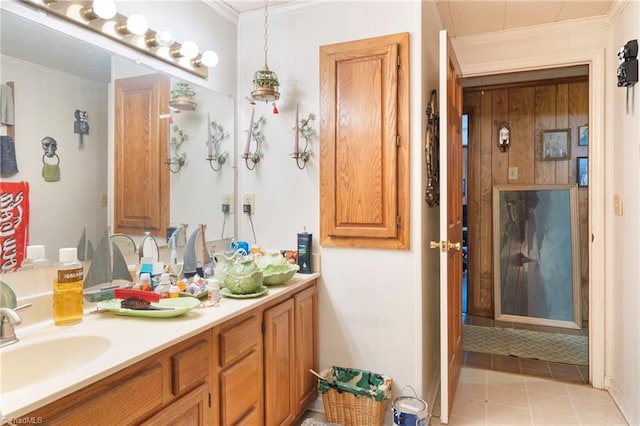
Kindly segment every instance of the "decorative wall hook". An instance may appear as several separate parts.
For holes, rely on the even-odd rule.
[[[304,169],[311,156],[311,152],[308,147],[310,142],[316,135],[316,130],[312,127],[311,122],[315,120],[316,116],[312,113],[308,114],[307,118],[299,119],[299,108],[297,104],[296,109],[296,120],[295,133],[296,131],[295,139],[294,152],[290,155],[296,160],[296,164],[299,169]],[[301,136],[305,141],[304,147],[301,151],[299,140]]]
[[[209,163],[210,168],[215,171],[220,171],[223,165],[226,161],[228,155],[228,151],[220,152],[220,145],[225,138],[229,136],[228,132],[224,130],[223,126],[210,119],[210,114],[208,114],[208,138],[206,143],[208,148],[208,154],[206,159]],[[213,164],[217,162],[217,167]]]
[[[254,122],[255,107],[252,112],[245,150],[241,158],[245,160],[245,165],[249,170],[253,170],[262,157],[263,157],[262,146],[264,142],[264,135],[262,131],[262,128],[267,121],[262,115],[258,120]],[[256,143],[256,149],[252,152],[250,148],[252,138]]]
[[[176,135],[170,137],[170,141],[168,145],[167,160],[166,162],[169,168],[172,173],[178,173],[185,164],[186,162],[186,153],[180,153],[179,150],[184,142],[188,139],[188,135],[183,132],[177,125],[173,125],[172,130]],[[171,154],[173,149],[173,155]]]

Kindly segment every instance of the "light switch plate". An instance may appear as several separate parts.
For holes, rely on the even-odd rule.
[[[621,195],[616,193],[615,195],[614,193],[614,214],[620,216],[624,215],[623,214],[623,200]]]
[[[518,167],[509,167],[508,170],[508,179],[511,180],[517,180],[518,178]]]

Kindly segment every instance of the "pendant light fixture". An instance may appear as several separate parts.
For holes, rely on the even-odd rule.
[[[278,100],[280,96],[278,89],[279,85],[278,79],[276,73],[270,70],[267,63],[268,43],[268,24],[267,20],[268,16],[268,0],[265,0],[264,21],[264,57],[265,61],[262,69],[255,72],[253,80],[254,88],[251,94],[251,98],[256,101],[274,102]]]

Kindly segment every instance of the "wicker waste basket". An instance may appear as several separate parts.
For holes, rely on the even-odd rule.
[[[346,426],[374,426],[383,424],[387,403],[391,396],[392,379],[388,376],[357,369],[333,366],[319,373],[325,379],[318,379],[318,390],[322,395],[326,418],[329,422],[336,423]]]

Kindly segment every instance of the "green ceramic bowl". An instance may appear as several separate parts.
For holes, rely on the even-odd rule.
[[[264,275],[263,284],[266,285],[278,285],[283,284],[289,280],[295,275],[299,268],[297,264],[285,264],[281,265],[270,265],[266,267],[263,271],[263,277]]]

